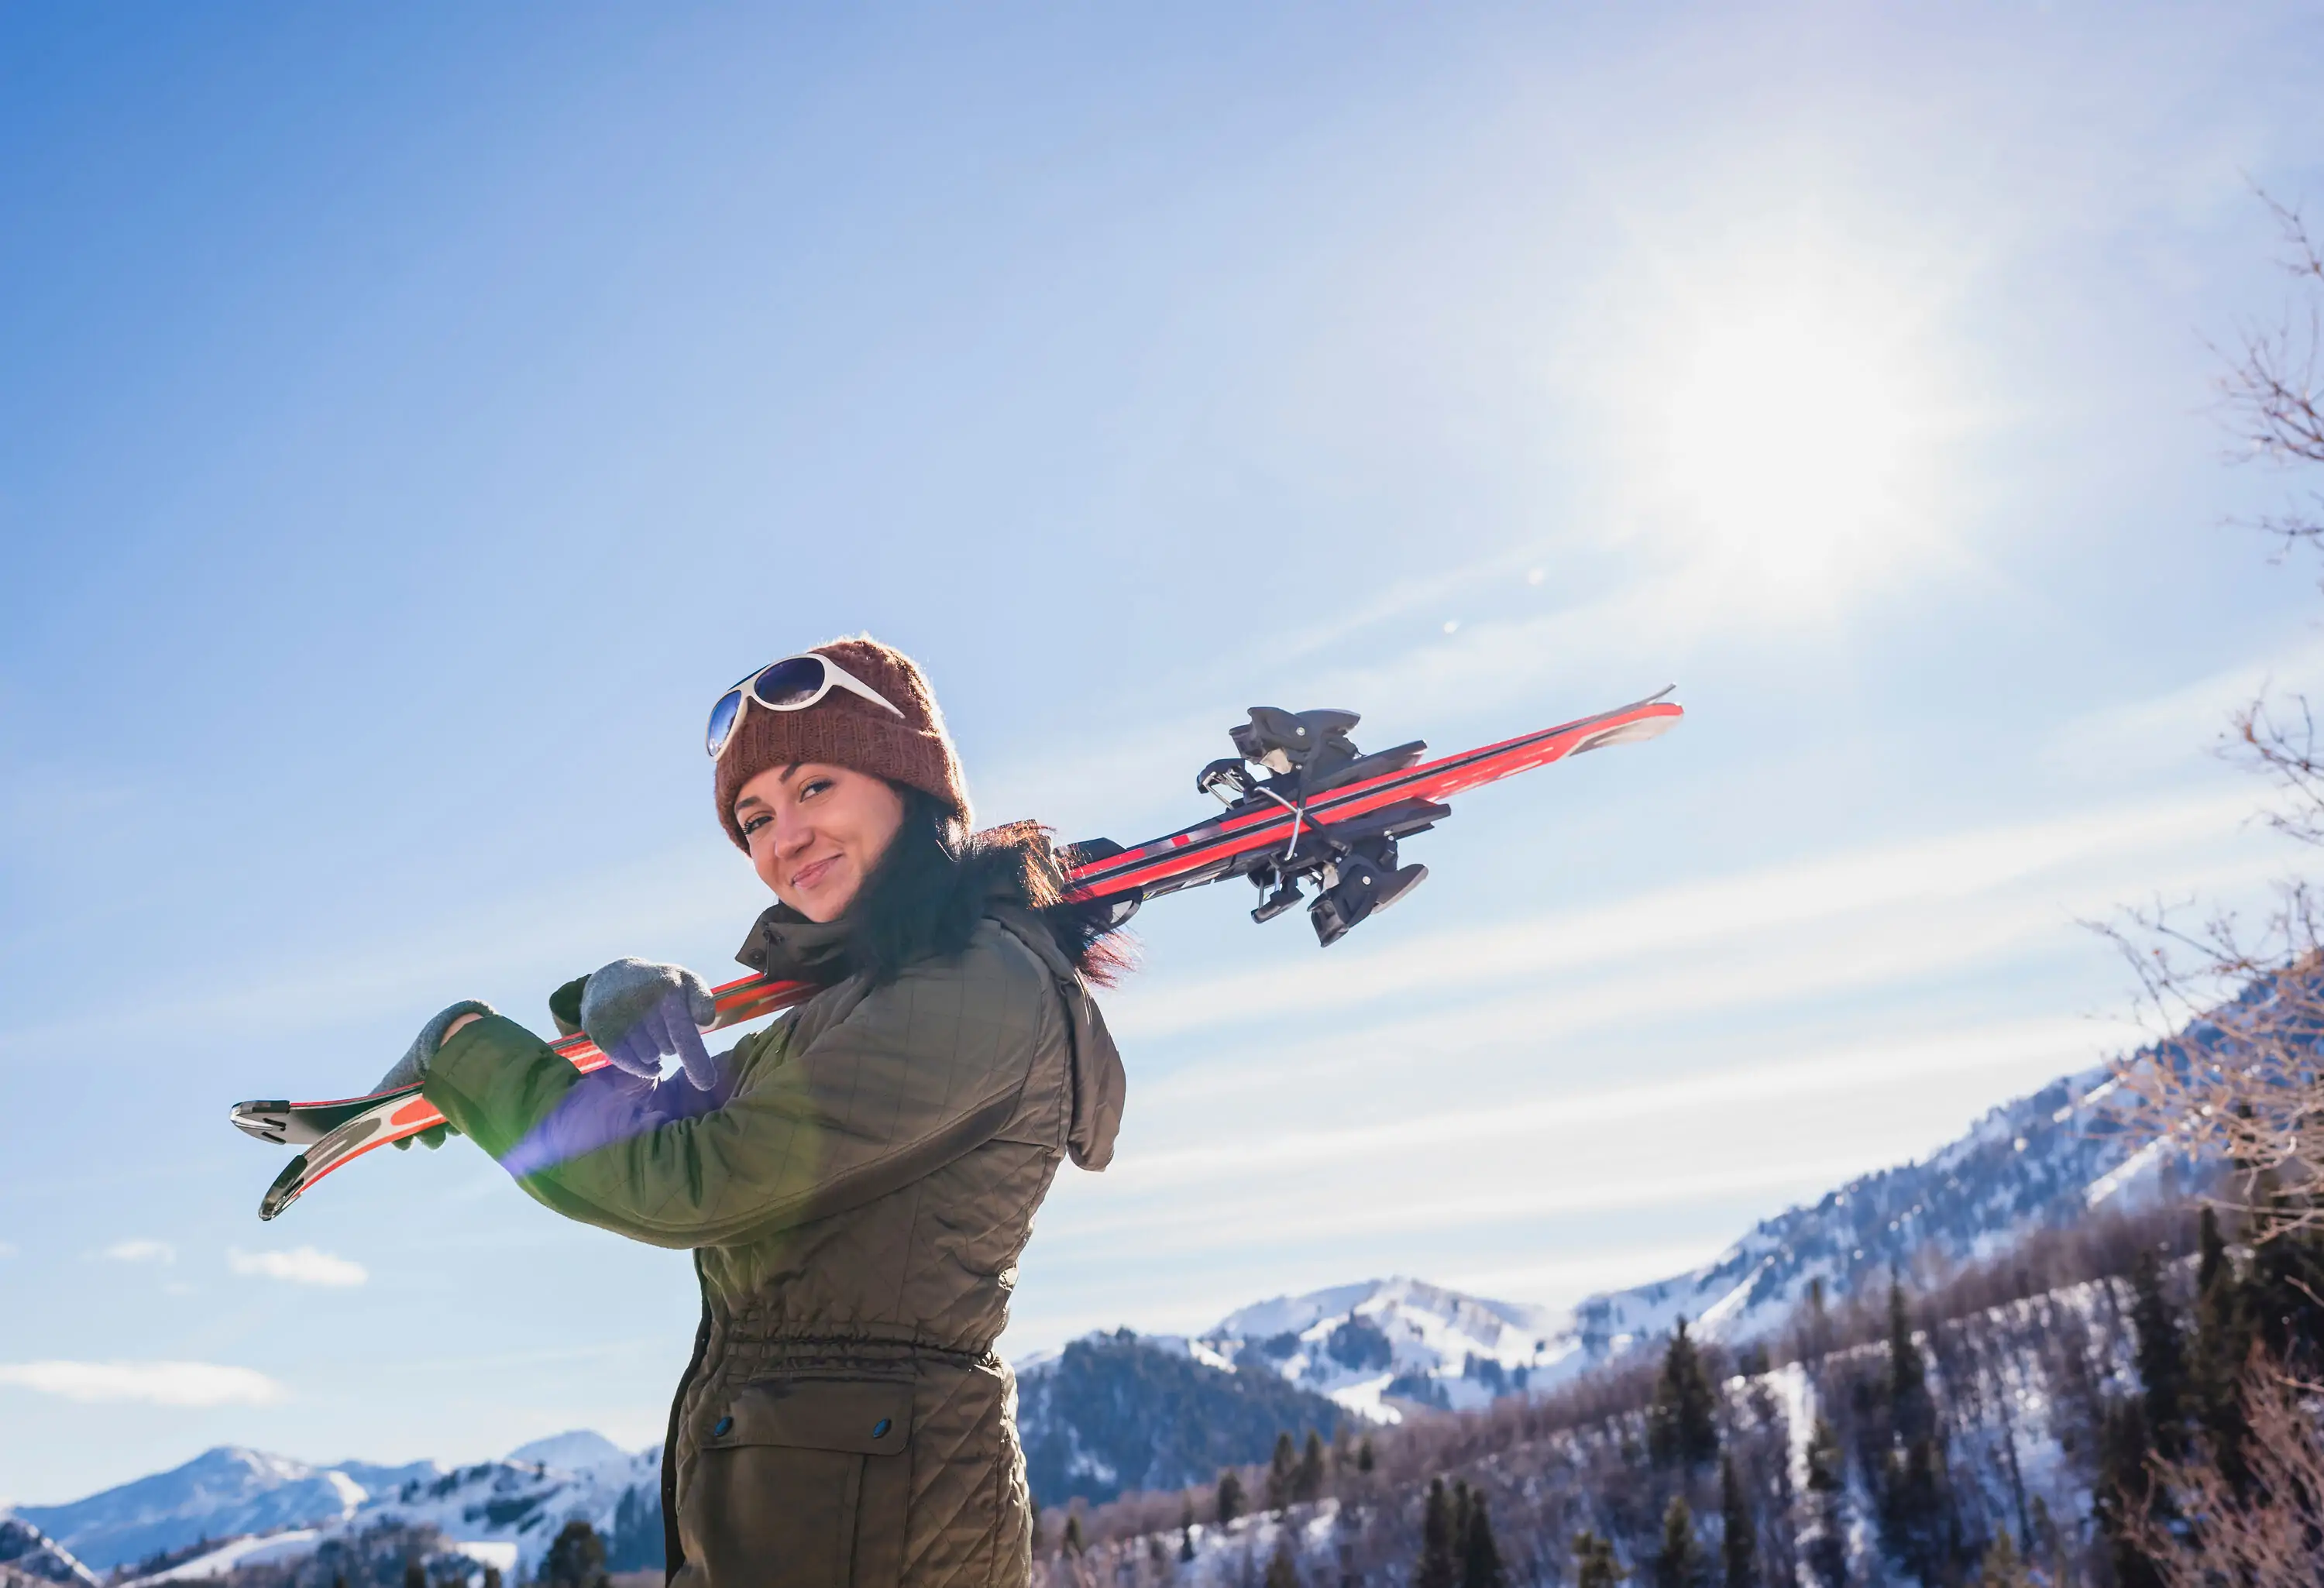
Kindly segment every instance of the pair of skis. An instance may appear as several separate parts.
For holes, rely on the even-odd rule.
[[[1327,946],[1425,880],[1425,867],[1398,864],[1397,843],[1451,814],[1443,800],[1486,784],[1599,748],[1655,737],[1683,716],[1666,690],[1629,706],[1424,763],[1422,743],[1364,755],[1345,736],[1359,719],[1352,713],[1252,708],[1250,723],[1230,731],[1239,755],[1205,766],[1195,784],[1226,804],[1218,817],[1128,849],[1104,839],[1072,845],[1063,852],[1074,899],[1116,903],[1123,918],[1148,899],[1238,875],[1248,877],[1262,893],[1253,919],[1265,921],[1305,901],[1320,943]],[[253,1101],[234,1106],[235,1125],[263,1141],[303,1147],[262,1198],[259,1217],[271,1221],[320,1180],[371,1151],[446,1122],[442,1114],[413,1087],[326,1102]],[[714,1030],[798,1004],[817,990],[814,984],[751,976],[715,988],[717,1013]],[[609,1062],[585,1035],[551,1045],[583,1073]]]

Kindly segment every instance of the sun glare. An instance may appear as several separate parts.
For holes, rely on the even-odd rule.
[[[1926,319],[1904,291],[1869,272],[1850,272],[1831,260],[1793,257],[1780,269],[1720,271],[1716,288],[1677,291],[1677,312],[1659,316],[1661,348],[1642,367],[1647,384],[1630,409],[1643,460],[1649,522],[1669,537],[1686,567],[1720,596],[1794,608],[1836,605],[1844,596],[1911,563],[1933,535],[1932,377],[1918,328]]]

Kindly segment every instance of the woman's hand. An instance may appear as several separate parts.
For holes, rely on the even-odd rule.
[[[429,1062],[453,1034],[477,1020],[496,1012],[490,1005],[469,999],[448,1007],[429,1020],[406,1051],[376,1086],[374,1092],[384,1092],[420,1084],[424,1078]],[[439,1147],[452,1129],[447,1124],[423,1132],[417,1139],[431,1149]],[[398,1149],[407,1149],[414,1138],[404,1138],[394,1142]]]
[[[689,1082],[700,1091],[713,1088],[716,1069],[701,1039],[701,1029],[715,1021],[716,1005],[708,984],[694,973],[678,965],[626,958],[613,962],[589,975],[581,1000],[581,1027],[613,1066],[642,1079],[658,1077],[664,1057],[678,1056]]]

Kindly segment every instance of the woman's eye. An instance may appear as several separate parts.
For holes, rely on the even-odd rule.
[[[761,827],[766,825],[772,818],[765,814],[759,814],[744,819],[740,823],[740,829],[746,839]]]
[[[817,779],[810,780],[802,786],[799,794],[799,799],[803,801],[828,789],[832,786],[831,780]]]

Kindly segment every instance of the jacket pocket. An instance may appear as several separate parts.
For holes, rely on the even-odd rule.
[[[699,1414],[697,1451],[680,1506],[711,1588],[893,1588],[900,1574],[908,1500],[908,1451],[911,1429],[912,1383],[898,1378],[785,1377],[750,1382],[722,1407],[711,1404]]]

